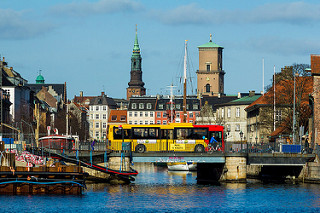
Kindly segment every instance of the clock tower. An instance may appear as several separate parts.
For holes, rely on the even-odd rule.
[[[128,83],[129,87],[127,89],[127,100],[129,100],[131,96],[135,95],[140,96],[146,95],[146,89],[144,88],[144,84],[145,84],[142,80],[142,71],[141,66],[142,58],[140,54],[140,50],[138,42],[137,31],[137,27],[136,30],[136,34],[134,44],[133,53],[131,59],[131,63],[130,82]]]
[[[197,93],[202,96],[218,96],[224,94],[224,77],[225,73],[222,67],[222,55],[223,47],[220,46],[212,42],[212,36],[210,33],[210,40],[208,43],[198,46],[199,52],[199,70],[197,70]]]

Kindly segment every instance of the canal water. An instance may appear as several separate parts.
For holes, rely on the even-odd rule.
[[[229,183],[218,185],[198,185],[196,182],[196,173],[192,172],[170,172],[164,167],[158,167],[151,164],[138,164],[134,166],[140,173],[136,178],[136,182],[129,185],[87,184],[87,191],[81,196],[42,195],[0,196],[0,212],[57,212],[62,213],[71,212],[84,213],[95,212],[193,212],[300,212],[320,212],[320,184],[295,184],[291,183],[281,184],[263,184],[257,181],[250,180],[244,184]]]

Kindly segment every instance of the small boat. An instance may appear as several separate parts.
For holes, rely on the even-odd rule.
[[[171,162],[167,163],[168,170],[171,171],[196,171],[197,169],[197,164],[193,162]]]

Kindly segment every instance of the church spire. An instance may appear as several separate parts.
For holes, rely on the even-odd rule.
[[[140,50],[138,41],[137,30],[137,24],[136,27],[136,34],[135,38],[133,51],[133,55],[139,55],[140,54]]]

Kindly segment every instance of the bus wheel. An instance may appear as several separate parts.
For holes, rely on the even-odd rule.
[[[146,149],[145,145],[141,144],[138,144],[135,148],[135,152],[139,153],[143,153],[147,150]]]
[[[203,153],[205,149],[203,145],[199,144],[195,146],[194,152],[199,153]]]

